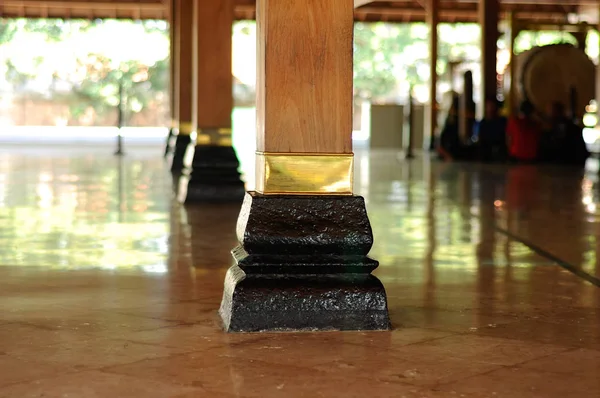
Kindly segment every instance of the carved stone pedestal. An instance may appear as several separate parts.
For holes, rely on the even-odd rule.
[[[229,269],[226,277],[224,294],[220,312],[226,330],[233,332],[282,331],[290,330],[389,330],[389,321],[385,289],[379,280],[369,273],[378,266],[378,262],[367,257],[373,242],[372,233],[362,196],[268,196],[251,192],[246,195],[238,221],[237,234],[240,245],[233,252],[236,265]]]
[[[171,151],[172,149],[172,139],[175,135],[175,130],[174,128],[170,128],[166,139],[165,146],[164,157],[166,158]]]
[[[243,182],[240,178],[239,167],[239,163],[234,149],[229,146],[196,146],[192,164],[192,170],[190,174],[185,199],[185,203],[201,202],[241,202],[245,194],[245,186]]]
[[[179,174],[184,170],[185,166],[184,161],[186,153],[191,142],[190,135],[184,134],[178,134],[176,140],[173,155],[171,167],[171,172],[175,174]]]

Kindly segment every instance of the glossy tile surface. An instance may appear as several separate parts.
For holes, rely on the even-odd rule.
[[[355,191],[366,199],[376,239],[371,255],[382,263],[376,273],[387,289],[393,332],[250,334],[223,334],[217,314],[225,271],[231,262],[229,251],[236,243],[234,229],[239,205],[207,205],[184,208],[173,201],[172,183],[160,156],[161,148],[131,148],[126,158],[115,159],[110,148],[54,148],[0,151],[0,397],[462,397],[597,397],[600,393],[600,259],[600,186],[594,160],[586,172],[548,167],[446,164],[420,157],[409,162],[399,161],[395,152],[356,151]]]

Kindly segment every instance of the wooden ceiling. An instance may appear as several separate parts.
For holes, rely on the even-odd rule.
[[[168,0],[29,0],[0,0],[0,17],[59,18],[81,18],[90,19],[101,18],[168,19]],[[598,6],[598,0],[501,0],[501,13],[516,12],[517,19],[527,23],[558,25],[569,23],[568,14],[577,15],[581,7]],[[372,22],[376,21],[393,22],[421,22],[426,19],[425,0],[401,0],[387,1],[355,0],[355,19],[359,21]],[[439,0],[441,22],[477,22],[477,0]],[[236,0],[236,19],[255,19],[255,0]]]

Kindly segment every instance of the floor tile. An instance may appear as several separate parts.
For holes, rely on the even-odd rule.
[[[579,347],[600,350],[600,329],[593,327],[587,327],[579,325],[573,325],[566,322],[564,323],[546,322],[535,320],[525,320],[503,325],[499,325],[494,328],[479,329],[476,333],[481,335],[513,339],[530,342],[534,342],[558,345],[569,347]]]
[[[32,317],[24,322],[45,329],[54,330],[79,331],[83,333],[118,333],[121,331],[133,331],[152,330],[175,325],[177,323],[156,319],[152,319],[102,311],[97,311],[79,315],[71,316],[65,312],[65,317],[45,318],[36,318]]]
[[[479,336],[466,334],[447,337],[400,347],[394,347],[394,355],[401,355],[405,357],[413,357],[417,355],[429,358],[437,358],[446,356],[467,361],[497,365],[515,365],[529,360],[569,350],[565,347],[531,342],[524,342],[508,339]]]
[[[75,371],[67,366],[46,363],[41,361],[31,360],[24,360],[18,359],[4,353],[0,354],[0,387],[9,385],[38,379],[67,373],[71,373]]]
[[[14,352],[32,351],[34,352],[43,347],[59,344],[68,344],[80,341],[93,340],[93,336],[83,334],[76,330],[50,330],[26,324],[14,323],[8,324],[0,325],[0,352],[5,352],[9,351]]]
[[[53,363],[70,366],[79,369],[95,369],[118,364],[134,362],[150,358],[164,357],[185,352],[187,350],[175,348],[142,344],[121,340],[114,340],[102,338],[97,338],[90,340],[66,343],[47,346],[39,346],[37,350],[19,351],[14,352],[9,349],[7,353],[23,360],[42,360],[46,363]]]
[[[523,368],[561,374],[572,374],[589,379],[598,379],[598,369],[600,369],[600,351],[585,349],[574,349],[568,351],[546,356],[535,360],[528,361],[520,365]]]
[[[234,344],[255,341],[264,338],[259,334],[232,334],[224,333],[221,327],[215,325],[211,326],[201,325],[183,325],[147,331],[115,333],[110,334],[111,337],[138,343],[152,344],[182,349],[188,351],[203,351],[212,348]]]
[[[591,379],[585,378],[575,374],[566,374],[558,375],[553,373],[515,367],[517,368],[504,368],[454,383],[438,387],[442,391],[471,394],[484,398],[496,397],[501,398],[595,398],[600,390],[600,383],[597,378]]]
[[[122,375],[104,373],[97,371],[87,371],[73,374],[68,374],[51,378],[47,378],[32,382],[14,385],[9,387],[0,388],[0,397],[5,398],[19,397],[24,398],[44,397],[51,398],[76,397],[86,398],[121,397],[139,397],[158,398],[179,397],[206,396],[206,391],[199,388],[184,387],[176,384],[172,384]]]
[[[306,397],[329,397],[333,396],[356,397],[367,396],[384,397],[388,396],[429,397],[446,396],[441,393],[431,393],[419,387],[401,383],[393,383],[382,381],[356,379],[352,373],[336,375],[326,372],[290,365],[274,364],[263,361],[234,358],[213,353],[194,353],[169,358],[144,361],[140,363],[119,366],[106,369],[107,372],[150,378],[154,380],[177,380],[182,384],[201,388],[214,393],[224,393],[252,397],[279,397],[283,396]]]

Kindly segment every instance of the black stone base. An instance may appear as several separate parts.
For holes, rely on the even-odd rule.
[[[184,161],[187,150],[191,142],[191,139],[189,135],[185,135],[179,134],[176,139],[173,156],[171,167],[171,172],[175,174],[181,173],[185,167]]]
[[[245,194],[245,186],[238,171],[239,163],[236,153],[232,147],[212,146],[196,146],[186,194],[184,203],[205,202],[241,202]]]
[[[238,266],[233,266],[227,271],[223,300],[219,311],[226,330],[230,332],[294,331],[359,330],[390,330],[385,290],[380,281],[372,275],[366,274],[296,275],[281,275],[245,274]]]
[[[369,273],[378,266],[378,262],[366,256],[374,243],[363,197],[356,196],[267,196],[249,192],[245,197],[238,220],[237,237],[240,245],[232,251],[236,264],[227,272],[224,295],[220,311],[226,330],[233,332],[320,330],[388,330],[389,322],[385,290],[380,281]]]
[[[242,246],[238,246],[232,252],[236,263],[246,274],[335,274],[339,273],[360,274],[368,274],[378,267],[378,262],[364,255],[316,254],[295,255],[275,254],[248,254]]]
[[[173,128],[170,128],[166,139],[165,146],[164,157],[166,158],[171,151],[172,149],[172,142],[171,144],[172,139],[175,135],[175,132]]]
[[[241,202],[245,193],[245,186],[242,181],[223,183],[216,183],[194,182],[190,181],[188,184],[187,191],[184,202],[185,204],[200,202],[212,202],[216,203],[229,202]]]
[[[244,200],[238,221],[238,230],[243,231],[243,235],[238,235],[238,239],[246,252],[250,255],[270,256],[274,255],[295,256],[331,256],[348,257],[357,256],[365,259],[373,244],[373,236],[363,197],[357,196],[317,196],[263,195],[249,191]],[[376,261],[374,265],[364,272],[369,272],[377,266]]]

